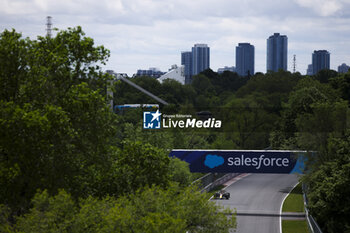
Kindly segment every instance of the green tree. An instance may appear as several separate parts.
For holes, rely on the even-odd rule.
[[[36,40],[22,39],[21,34],[6,30],[0,34],[0,61],[1,65],[0,74],[0,187],[0,198],[2,203],[11,207],[14,212],[20,213],[28,207],[30,201],[37,189],[47,189],[49,193],[54,193],[60,188],[66,189],[76,197],[90,195],[100,195],[95,186],[110,168],[115,155],[114,140],[116,118],[106,105],[105,86],[108,76],[103,73],[99,65],[105,63],[110,53],[102,46],[95,46],[91,38],[85,37],[80,27],[59,31],[54,38],[40,37]]]
[[[169,165],[170,177],[171,181],[176,182],[180,185],[180,186],[185,187],[190,185],[192,181],[192,175],[190,172],[188,163],[177,158],[171,158],[170,161]]]
[[[114,192],[116,196],[126,193],[136,191],[136,190],[145,186],[155,184],[163,187],[167,187],[169,180],[169,160],[168,153],[161,149],[154,147],[147,143],[137,142],[125,142],[122,150],[118,154],[117,160],[113,164],[112,176],[106,182],[110,184],[116,184],[111,186],[109,185],[106,187],[114,187],[117,189],[106,192],[110,194]]]
[[[130,123],[124,123],[123,141],[137,142],[148,143],[155,147],[168,150],[173,148],[173,140],[171,132],[169,132],[165,130],[143,130],[142,128],[142,124],[141,122],[135,125],[134,125]]]
[[[251,95],[244,98],[236,98],[227,103],[222,113],[222,117],[226,123],[223,130],[226,132],[226,139],[228,135],[233,142],[233,145],[237,145],[239,148],[246,149],[263,149],[269,146],[269,133],[273,130],[276,119],[276,116],[264,109],[265,97],[258,94],[255,96]]]
[[[83,232],[177,232],[227,232],[231,229],[236,227],[236,222],[235,215],[226,216],[225,212],[232,212],[229,210],[224,210],[212,202],[208,202],[208,196],[201,193],[193,187],[179,188],[176,184],[165,190],[155,186],[141,189],[134,194],[129,194],[118,199],[107,197],[100,199],[89,197],[85,199],[81,199],[79,204],[75,205],[70,195],[64,191],[60,191],[56,196],[49,196],[46,191],[36,194],[32,202],[33,206],[28,213],[18,218],[15,228],[15,232]]]
[[[200,74],[198,75],[193,77],[192,85],[197,94],[201,94],[199,93],[205,94],[212,93],[214,92],[214,88],[212,84],[211,83],[209,78],[202,74]]]
[[[338,73],[336,71],[327,69],[322,69],[324,70],[320,70],[315,76],[316,80],[317,80],[322,83],[328,83],[329,79],[336,77]]]
[[[327,102],[320,103],[320,102],[312,104],[310,106],[311,113],[306,113],[298,115],[295,121],[298,131],[296,138],[299,147],[307,150],[312,150],[321,152],[327,150],[328,141],[330,137],[340,137],[344,136],[347,126],[348,109],[348,105],[346,101],[338,101],[333,103]],[[320,160],[326,161],[327,159],[320,154],[317,158]]]
[[[51,198],[47,191],[44,191],[35,195],[32,201],[33,208],[30,209],[30,212],[18,218],[16,223],[16,227],[19,232],[36,232],[40,233],[49,232],[69,232],[73,221],[76,210],[75,204],[72,197],[62,190],[55,196]]]
[[[180,83],[176,81],[171,79],[167,79],[162,83],[161,94],[162,98],[168,102],[169,103],[174,104],[177,106],[179,106],[186,103],[192,103],[195,96],[195,92],[191,85],[183,85]]]
[[[293,149],[301,148],[297,141],[297,134],[300,130],[305,132],[305,126],[302,130],[302,127],[304,120],[300,120],[301,118],[306,119],[306,116],[311,116],[316,109],[311,106],[315,106],[320,103],[327,103],[331,105],[340,99],[339,98],[338,93],[327,84],[323,84],[308,77],[300,80],[293,91],[289,95],[286,103],[282,103],[283,109],[281,109],[281,117],[279,123],[278,129],[270,135],[270,141],[274,148]],[[316,121],[315,124],[319,124]],[[322,127],[324,126],[320,125],[318,126]]]
[[[341,97],[345,100],[350,101],[350,72],[347,72],[347,73],[330,79],[330,85],[335,89],[340,92]]]
[[[328,153],[322,157],[328,157],[328,160],[321,165],[315,164],[311,167],[311,171],[304,176],[303,180],[308,186],[307,192],[309,202],[308,206],[311,213],[314,216],[324,232],[350,232],[350,188],[349,184],[350,180],[350,159],[349,155],[350,151],[350,134],[348,130],[344,137],[331,137],[328,144],[328,149],[318,153]]]
[[[203,75],[208,78],[210,82],[213,86],[217,94],[221,94],[221,93],[226,91],[233,92],[237,91],[240,87],[244,85],[249,79],[245,77],[239,77],[237,73],[233,72],[226,71],[221,74],[214,72],[210,69],[208,69],[200,73]]]
[[[247,84],[240,88],[236,93],[237,97],[242,97],[258,92],[264,95],[268,100],[269,106],[277,112],[281,110],[281,103],[288,100],[288,95],[293,89],[297,84],[301,77],[300,73],[292,73],[285,71],[281,70],[277,72],[268,73],[264,75],[260,73],[258,73],[251,78],[247,83]]]
[[[0,205],[0,232],[9,233],[14,231],[13,228],[13,226],[9,220],[11,216],[11,211],[9,207],[5,205],[1,204]]]
[[[246,84],[249,79],[245,77],[240,77],[237,73],[233,72],[225,71],[216,79],[215,80],[214,85],[216,86],[217,92],[217,93],[221,93],[224,91],[234,92],[238,90],[238,89]]]

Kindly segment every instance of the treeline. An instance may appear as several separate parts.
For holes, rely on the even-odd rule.
[[[219,207],[208,201],[208,197],[189,185],[194,178],[190,173],[187,164],[177,159],[169,159],[167,150],[171,145],[160,145],[169,138],[158,134],[159,142],[139,132],[135,126],[111,111],[107,105],[106,86],[111,77],[103,72],[101,66],[107,62],[109,51],[102,46],[96,46],[91,38],[85,36],[81,28],[77,27],[57,32],[55,37],[39,37],[35,40],[25,38],[14,30],[5,30],[0,35],[0,232],[186,232],[227,232],[229,228],[235,228],[235,216],[228,218]]]
[[[142,124],[140,114],[132,111],[125,113],[121,117],[134,125],[139,131],[135,136],[143,137],[150,141],[156,136],[155,142],[159,143],[167,148],[204,148],[227,149],[276,149],[305,150],[309,151],[306,175],[302,176],[302,181],[306,184],[310,211],[325,232],[345,232],[350,231],[350,142],[349,117],[350,85],[350,72],[341,75],[332,70],[322,70],[317,75],[309,76],[283,71],[264,74],[258,73],[249,78],[239,77],[236,73],[226,72],[220,74],[207,70],[193,78],[192,85],[182,85],[172,80],[165,80],[162,85],[155,79],[148,77],[138,77],[131,80],[170,103],[170,106],[162,106],[162,112],[175,112],[194,115],[201,111],[210,111],[215,118],[223,120],[223,129],[219,132],[211,130],[183,133],[182,131],[170,130],[153,132],[141,131]],[[116,104],[135,103],[155,103],[153,100],[124,83],[117,82],[114,100]]]

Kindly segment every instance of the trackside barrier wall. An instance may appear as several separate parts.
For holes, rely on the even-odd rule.
[[[320,228],[314,218],[311,216],[307,207],[308,205],[308,201],[305,190],[306,190],[306,187],[304,183],[302,186],[303,191],[304,207],[307,220],[308,227],[310,231],[310,232],[315,233],[322,233],[322,232]]]
[[[206,187],[213,183],[216,180],[225,175],[226,174],[216,173],[209,173],[205,175],[192,182],[192,185],[198,185],[198,187],[202,190]]]
[[[193,184],[197,184],[202,192],[208,192],[215,188],[215,187],[225,183],[226,182],[234,177],[239,175],[241,173],[230,173],[226,174],[220,173],[209,173],[191,183]]]
[[[204,187],[201,191],[202,192],[206,191],[207,192],[208,192],[215,188],[216,187],[225,183],[229,180],[237,176],[242,173],[228,173],[217,179],[208,185]]]

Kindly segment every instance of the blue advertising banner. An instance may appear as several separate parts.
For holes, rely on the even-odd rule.
[[[190,150],[172,150],[169,156],[174,156],[189,163],[190,169],[191,172],[212,173],[286,173],[290,174],[294,173],[298,173],[302,174],[304,169],[304,162],[305,158],[303,155],[305,151],[291,151],[269,150]]]

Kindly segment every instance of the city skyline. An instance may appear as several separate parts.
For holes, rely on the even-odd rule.
[[[147,1],[137,0],[125,1],[121,0],[111,1],[60,1],[52,0],[46,1],[2,0],[0,10],[0,27],[1,31],[14,28],[26,37],[34,38],[38,35],[45,35],[46,16],[52,16],[53,27],[63,29],[80,25],[88,37],[94,38],[96,45],[103,45],[111,51],[111,57],[104,69],[111,69],[123,73],[133,74],[139,69],[147,69],[151,67],[157,67],[164,72],[173,64],[180,64],[179,52],[188,50],[194,44],[199,42],[206,43],[211,48],[210,57],[210,66],[214,71],[221,67],[235,65],[235,46],[241,42],[248,42],[255,46],[255,72],[266,72],[266,39],[275,32],[288,36],[288,60],[287,69],[292,72],[292,60],[295,53],[297,62],[296,70],[305,75],[307,67],[311,62],[311,55],[314,50],[328,50],[332,56],[330,68],[334,70],[343,63],[350,64],[350,52],[346,48],[350,48],[350,2],[346,0],[294,0],[290,1],[284,0],[276,2],[272,0],[260,1],[247,0],[243,3],[239,1],[216,1],[204,0],[199,4],[182,0]]]

